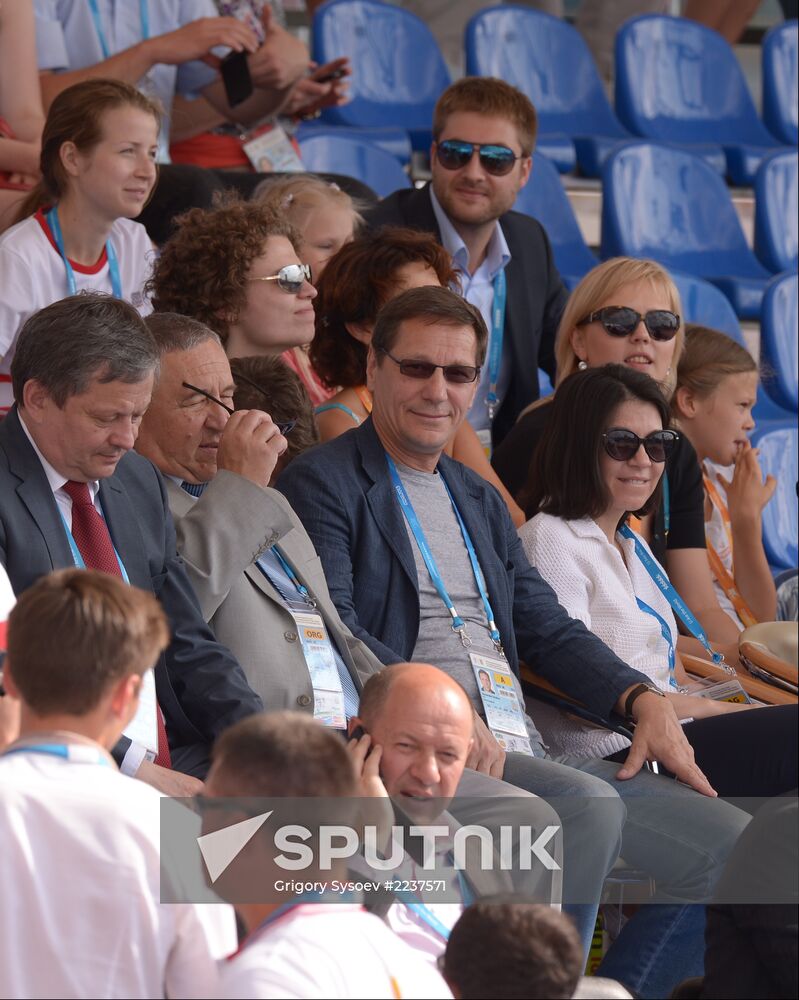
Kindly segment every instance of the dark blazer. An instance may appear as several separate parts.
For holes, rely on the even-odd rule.
[[[417,570],[406,527],[389,478],[384,451],[370,418],[361,426],[296,458],[279,478],[278,485],[305,526],[322,561],[331,596],[344,623],[386,664],[411,659],[419,631],[419,602]],[[442,455],[438,468],[443,474],[474,543],[510,667],[518,674],[520,658],[541,675],[606,718],[623,690],[647,678],[626,665],[579,622],[570,618],[558,602],[554,591],[528,562],[506,506],[495,489],[466,467]]]
[[[555,337],[568,293],[555,266],[547,234],[539,222],[523,214],[511,211],[499,218],[511,255],[511,260],[506,268],[507,292],[505,334],[512,351],[511,379],[507,395],[494,420],[493,439],[495,447],[512,426],[522,409],[539,397],[537,368],[543,368],[554,382],[555,366],[554,347]],[[373,228],[383,225],[403,226],[433,233],[440,241],[441,237],[427,185],[421,189],[402,189],[384,199],[366,213],[367,224]]]
[[[100,501],[111,535],[132,584],[155,594],[168,617],[173,640],[155,668],[157,693],[172,748],[211,743],[220,732],[234,722],[262,709],[261,700],[250,688],[239,665],[227,648],[218,643],[203,619],[180,558],[176,555],[175,533],[163,481],[150,462],[131,451],[121,459],[114,474],[100,482]],[[18,593],[52,570],[74,566],[66,532],[42,465],[24,432],[15,406],[0,425],[0,560],[5,566],[14,591]]]

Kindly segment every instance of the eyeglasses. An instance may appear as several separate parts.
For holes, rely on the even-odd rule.
[[[650,310],[643,315],[629,307],[609,306],[591,313],[576,325],[583,326],[593,322],[599,322],[608,334],[615,337],[626,337],[633,333],[642,319],[647,330],[654,340],[663,342],[673,340],[680,326],[680,317],[670,310]]]
[[[441,166],[449,170],[457,170],[466,166],[471,160],[475,152],[479,153],[480,164],[485,171],[494,176],[500,176],[507,175],[512,169],[516,160],[523,159],[524,155],[517,156],[510,147],[494,144],[478,144],[454,139],[441,141],[436,144],[436,157]]]
[[[277,281],[280,288],[291,294],[297,294],[301,289],[304,282],[311,282],[312,276],[310,264],[289,264],[281,268],[275,275],[260,277],[252,277],[247,280],[254,281]]]
[[[182,382],[181,386],[208,399],[223,408],[229,414],[231,415],[236,411],[220,399],[216,397],[209,392],[186,382]],[[284,436],[290,432],[296,424],[296,420],[283,423],[274,422],[280,432]],[[260,389],[256,384],[251,382],[251,384]]]
[[[426,380],[432,377],[436,369],[442,369],[446,382],[454,384],[464,384],[473,383],[479,375],[481,368],[477,366],[459,365],[439,365],[419,360],[400,360],[394,357],[384,348],[379,351],[384,354],[398,366],[402,375],[416,380]]]
[[[652,432],[644,438],[640,437],[631,430],[622,428],[613,428],[602,434],[605,452],[613,459],[617,461],[629,461],[636,455],[641,445],[652,462],[660,464],[666,461],[671,454],[680,436],[675,431],[668,429]]]

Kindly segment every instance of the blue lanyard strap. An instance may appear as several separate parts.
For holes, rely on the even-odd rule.
[[[448,941],[450,934],[450,929],[437,918],[428,905],[423,902],[410,892],[396,892],[396,897],[409,909],[417,915],[444,941]],[[462,872],[458,871],[457,874],[459,890],[461,895],[461,902],[464,909],[473,902],[474,897]]]
[[[636,601],[639,609],[655,618],[659,625],[662,636],[667,643],[668,651],[669,681],[670,686],[676,690],[678,686],[676,679],[675,664],[675,654],[674,645],[670,628],[666,622],[658,612],[636,596]]]
[[[674,612],[688,630],[703,646],[715,664],[724,664],[723,654],[717,652],[712,649],[706,634],[700,623],[676,591],[659,565],[642,544],[640,540],[626,523],[619,530],[622,535],[633,540],[636,554],[648,572],[650,576],[669,602]]]
[[[45,217],[52,234],[65,268],[69,292],[70,296],[77,294],[77,286],[73,268],[66,254],[58,214],[57,206],[53,206],[47,213]],[[122,288],[117,255],[109,238],[105,245],[113,294],[117,298],[122,299]]]
[[[59,514],[60,514],[70,548],[74,565],[79,569],[86,569],[85,561],[65,520],[59,508]],[[125,583],[130,584],[129,576],[118,552],[112,540],[112,547],[119,566],[122,577]]]
[[[278,546],[274,546],[272,551],[295,588],[305,601],[311,607],[316,607],[316,602],[311,596],[307,588],[301,583],[293,569],[284,556]]]
[[[27,753],[46,755],[56,757],[73,762],[84,763],[96,763],[111,767],[110,760],[94,748],[78,744],[51,744],[43,743],[8,747],[0,756],[9,756],[14,754]]]
[[[426,567],[433,583],[452,619],[452,629],[459,634],[462,643],[465,648],[471,645],[471,639],[467,636],[465,621],[458,613],[450,597],[428,544],[423,530],[391,456],[385,453],[394,489],[404,515],[410,527]],[[491,638],[498,652],[502,653],[501,637],[494,620],[493,612],[488,596],[484,578],[471,538],[443,475],[442,482],[448,495],[459,524],[485,612]]]
[[[108,59],[112,54],[109,47],[105,33],[99,9],[98,0],[88,0],[91,14],[97,36],[100,43],[104,59]],[[142,40],[147,40],[150,36],[148,0],[139,0],[140,17],[142,36]]]
[[[501,365],[504,334],[504,325],[506,302],[506,278],[503,269],[496,274],[493,284],[492,327],[490,337],[488,373],[489,377],[489,387],[487,397],[487,406],[489,421],[493,420],[499,401],[497,390]]]

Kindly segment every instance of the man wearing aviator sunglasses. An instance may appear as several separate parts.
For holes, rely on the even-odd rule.
[[[445,90],[434,111],[430,184],[423,189],[397,191],[366,213],[369,225],[400,225],[432,232],[450,253],[461,274],[461,292],[480,311],[489,330],[490,342],[469,418],[487,450],[499,443],[522,409],[538,397],[538,366],[551,375],[554,369],[554,339],[567,294],[553,261],[547,236],[538,221],[510,210],[530,176],[537,123],[535,109],[521,92],[500,80],[464,78]]]

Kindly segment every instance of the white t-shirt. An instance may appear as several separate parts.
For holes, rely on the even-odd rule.
[[[646,674],[659,689],[669,691],[668,644],[655,617],[638,606],[636,598],[640,598],[666,622],[675,651],[678,632],[671,606],[635,553],[633,540],[617,535],[624,557],[592,519],[567,520],[540,512],[518,530],[527,558],[555,591],[559,602],[570,616],[581,621],[629,666]],[[534,711],[535,720],[552,755],[608,756],[630,745],[625,738],[566,716],[549,706],[537,704]],[[651,552],[642,538],[642,545]]]
[[[24,322],[36,311],[70,294],[65,266],[41,211],[7,230],[0,238],[0,382],[0,418],[13,403],[9,372],[17,337]],[[118,258],[122,296],[144,316],[152,310],[143,292],[143,286],[151,271],[154,252],[151,242],[143,225],[120,217],[113,224],[109,238]],[[113,293],[107,255],[105,249],[96,264],[89,267],[72,262],[77,290]]]
[[[705,522],[705,531],[707,542],[712,545],[730,576],[734,579],[733,554],[730,542],[730,537],[727,533],[721,511],[712,503],[710,520]],[[714,590],[720,606],[731,619],[739,630],[745,628],[726,592],[717,579],[713,576]],[[729,482],[734,472],[734,466],[726,467],[709,462],[705,462],[705,470],[712,480],[716,482],[716,474],[721,473]],[[723,500],[725,496],[723,486],[717,485],[720,494]]]
[[[236,957],[223,964],[221,972],[221,996],[227,998],[331,998],[374,999],[449,998],[451,994],[439,973],[395,935],[379,918],[366,912],[358,905],[331,903],[306,904],[295,907],[255,934]]]
[[[211,997],[218,988],[217,961],[236,949],[236,932],[232,909],[225,904],[159,904],[159,851],[160,793],[144,783],[121,775],[110,758],[88,745],[78,747],[79,761],[23,751],[0,758],[0,997]]]

